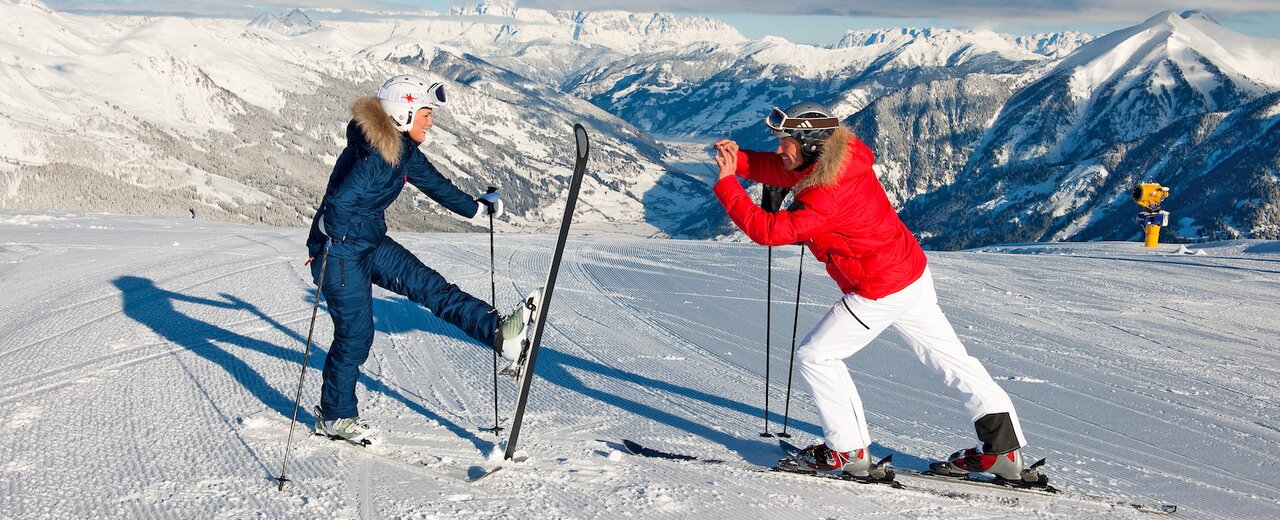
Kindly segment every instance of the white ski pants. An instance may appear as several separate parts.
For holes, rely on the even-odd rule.
[[[802,376],[810,387],[817,406],[827,446],[838,451],[851,451],[869,446],[870,438],[862,402],[844,360],[859,351],[891,325],[900,332],[921,362],[943,377],[947,385],[959,391],[967,411],[975,422],[986,414],[1008,412],[1021,447],[1026,444],[1012,403],[1006,392],[997,385],[980,362],[968,353],[939,307],[931,273],[927,268],[918,280],[896,293],[874,301],[850,292],[837,302],[808,335],[796,354]]]

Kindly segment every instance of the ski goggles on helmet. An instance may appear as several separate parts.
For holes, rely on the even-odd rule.
[[[434,82],[425,91],[415,92],[397,92],[385,86],[379,88],[376,94],[377,98],[388,101],[393,101],[412,104],[416,103],[428,107],[437,107],[446,103],[447,99],[444,84],[439,82]]]
[[[446,103],[446,96],[444,84],[439,82],[435,82],[428,89],[428,99],[434,99],[433,105],[442,105]]]
[[[788,135],[794,131],[834,129],[839,126],[839,119],[832,117],[790,117],[781,108],[773,107],[764,120],[767,126],[778,135]]]

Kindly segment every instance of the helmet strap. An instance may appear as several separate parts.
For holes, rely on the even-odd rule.
[[[815,163],[817,156],[802,155],[804,162],[792,171],[803,171],[807,169]]]

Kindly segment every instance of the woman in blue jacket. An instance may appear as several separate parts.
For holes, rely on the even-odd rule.
[[[346,130],[348,143],[336,162],[324,197],[314,219],[307,243],[311,258],[319,260],[328,246],[328,264],[321,288],[334,324],[334,338],[325,361],[317,430],[334,438],[367,443],[378,442],[374,428],[358,416],[355,383],[373,343],[372,287],[374,283],[422,305],[475,340],[497,349],[509,361],[517,359],[527,329],[542,290],[537,290],[504,318],[489,304],[459,289],[388,236],[384,213],[408,182],[452,212],[471,218],[501,215],[504,207],[497,191],[474,198],[463,192],[437,170],[420,150],[433,123],[432,112],[447,101],[442,83],[430,84],[415,76],[403,75],[388,79],[373,96],[360,97],[352,106],[353,117]],[[312,273],[318,284],[321,261],[313,261]]]

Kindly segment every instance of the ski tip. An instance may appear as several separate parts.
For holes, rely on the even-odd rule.
[[[642,446],[635,442],[630,440],[625,439],[622,441],[625,449],[630,453],[634,455],[638,455],[643,450]]]
[[[589,140],[585,128],[579,123],[575,123],[574,128],[575,137],[577,142],[578,159],[582,159],[587,157],[589,146]]]
[[[783,439],[779,439],[778,443],[780,448],[784,451],[793,454],[798,453],[802,449],[787,441]]]
[[[496,466],[490,469],[486,469],[479,466],[469,468],[468,472],[467,483],[476,483],[486,478],[503,469],[503,466]]]

